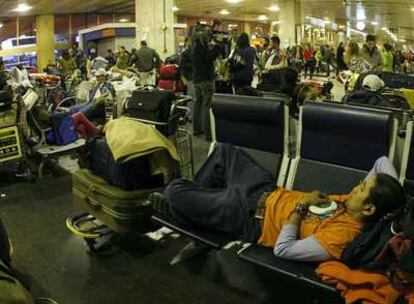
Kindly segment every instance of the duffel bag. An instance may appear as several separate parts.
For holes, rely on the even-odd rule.
[[[125,163],[117,164],[114,159],[113,155],[107,143],[105,138],[95,138],[90,144],[90,162],[89,160],[90,169],[93,173],[101,177],[114,186],[127,191],[134,190],[162,187],[164,182],[162,174],[154,176],[150,174],[150,164],[149,159],[147,156],[136,158]]]
[[[62,145],[66,145],[75,142],[78,138],[75,128],[73,120],[69,112],[65,113],[54,112],[51,117],[52,130],[47,135],[47,141],[49,144]]]
[[[174,92],[165,90],[135,90],[132,94],[126,101],[124,105],[124,114],[129,117],[156,122],[167,123],[170,117],[170,114],[172,103],[175,98]]]
[[[180,78],[179,73],[179,66],[175,64],[168,64],[161,67],[160,68],[159,72],[159,76],[161,80],[177,80]]]

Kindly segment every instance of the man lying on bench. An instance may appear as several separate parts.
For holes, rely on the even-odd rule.
[[[349,195],[334,195],[328,196],[319,192],[305,193],[277,188],[272,177],[260,167],[242,150],[225,144],[218,146],[198,173],[194,182],[181,179],[175,180],[168,185],[164,193],[164,200],[167,204],[172,215],[178,222],[188,226],[207,229],[228,235],[232,239],[258,243],[264,246],[273,247],[275,255],[282,258],[299,261],[319,262],[332,259],[339,259],[343,250],[361,231],[365,225],[396,215],[402,210],[407,201],[405,193],[398,181],[396,172],[388,158],[384,157],[377,160],[373,168],[364,181],[357,185]]]

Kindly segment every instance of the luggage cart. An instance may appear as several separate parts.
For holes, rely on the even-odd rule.
[[[16,164],[18,168],[18,172],[16,176],[24,178],[31,182],[33,181],[33,176],[30,164],[26,157],[21,129],[21,128],[25,127],[21,125],[23,120],[19,117],[23,114],[23,109],[24,105],[18,95],[13,102],[11,109],[1,112],[0,113],[0,165],[4,165],[12,163]]]

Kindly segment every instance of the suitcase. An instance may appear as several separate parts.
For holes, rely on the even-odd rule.
[[[163,191],[159,188],[133,191],[125,191],[111,185],[101,178],[95,175],[90,171],[86,169],[82,169],[72,174],[73,200],[74,204],[92,215],[114,231],[121,234],[133,232],[144,233],[154,230],[154,225],[151,220],[152,209],[147,199],[150,193]]]
[[[158,81],[158,85],[157,85],[159,89],[168,90],[170,90],[176,92],[183,92],[185,91],[185,87],[182,81],[180,80],[164,80],[162,79]]]

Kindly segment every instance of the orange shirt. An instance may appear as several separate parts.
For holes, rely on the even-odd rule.
[[[353,219],[342,207],[334,214],[328,218],[322,219],[317,216],[310,214],[301,222],[298,239],[303,239],[313,235],[318,241],[327,251],[332,256],[339,259],[344,249],[360,232],[362,228],[362,224]],[[258,243],[264,246],[271,247],[275,246],[278,236],[284,224],[294,210],[298,202],[302,199],[303,193],[296,191],[292,191],[280,188],[271,194],[267,201],[262,233]],[[333,195],[329,198],[339,203],[344,203],[350,195]]]

